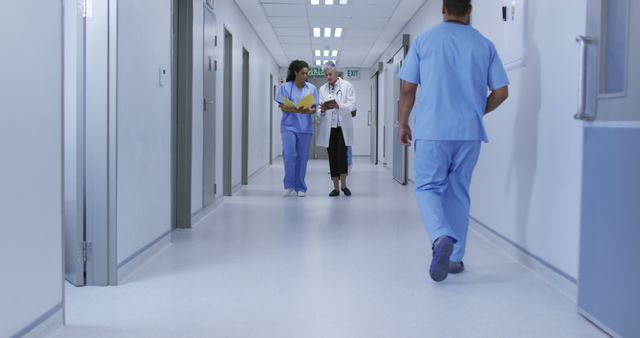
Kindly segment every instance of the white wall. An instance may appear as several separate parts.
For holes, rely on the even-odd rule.
[[[119,1],[118,6],[118,173],[117,209],[118,263],[120,264],[135,253],[171,230],[171,85],[171,29],[172,21],[170,0],[140,0],[138,1]],[[159,71],[161,67],[167,69],[166,82],[162,88],[159,84]]]
[[[371,104],[370,101],[371,96],[370,89],[369,69],[363,69],[360,70],[360,78],[357,80],[348,80],[354,87],[356,94],[356,99],[358,111],[356,117],[353,121],[354,125],[354,141],[352,149],[353,156],[370,156],[370,128],[367,119]]]
[[[586,4],[582,1],[529,0],[528,47],[526,54],[526,67],[508,72],[511,83],[509,101],[484,119],[491,143],[484,145],[471,188],[472,200],[472,216],[525,249],[572,277],[577,278],[578,261],[579,215],[582,144],[582,125],[571,118],[577,109],[578,50],[574,40],[576,35],[585,33]],[[472,24],[495,43],[499,51],[504,54],[503,32],[499,12],[503,2],[499,0],[487,0],[476,4]],[[416,14],[403,31],[411,35],[412,41],[423,31],[441,21],[441,1],[428,1]]]
[[[271,102],[269,76],[273,73],[275,85],[278,81],[279,69],[275,61],[255,32],[249,22],[234,1],[216,1],[214,9],[218,39],[217,58],[218,62],[216,103],[216,183],[218,187],[217,197],[222,195],[223,155],[223,103],[224,31],[225,27],[233,36],[232,77],[233,81],[232,124],[232,186],[239,185],[241,177],[242,107],[242,85],[243,47],[250,53],[249,134],[249,155],[248,172],[250,176],[269,163],[269,106]],[[203,98],[203,13],[204,9],[202,0],[194,1],[194,38],[193,115],[192,213],[195,213],[202,208],[202,178],[203,142],[202,134],[203,112],[202,106]],[[278,114],[274,108],[274,115]]]
[[[14,335],[54,308],[61,308],[62,296],[62,170],[62,11],[61,1],[37,0],[28,1],[4,2],[0,17],[0,44],[3,48],[0,57],[0,103],[0,151],[2,162],[0,169],[0,227],[4,230],[0,240],[0,264],[2,271],[0,282],[0,336],[5,337]]]

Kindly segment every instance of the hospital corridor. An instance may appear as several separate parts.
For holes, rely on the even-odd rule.
[[[0,12],[0,306],[0,337],[409,338],[640,337],[640,263],[640,68],[640,3],[632,0],[37,0],[4,2]]]

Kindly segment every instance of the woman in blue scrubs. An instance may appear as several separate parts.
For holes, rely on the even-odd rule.
[[[295,194],[300,197],[305,197],[307,190],[305,179],[306,171],[313,131],[313,116],[316,112],[316,104],[308,108],[292,108],[283,104],[284,99],[291,101],[297,105],[302,99],[310,94],[314,96],[315,102],[319,101],[318,89],[312,84],[307,82],[309,66],[305,61],[293,60],[289,66],[286,82],[281,86],[278,94],[275,99],[279,104],[283,113],[280,126],[281,132],[284,164],[285,172],[283,197],[289,197]]]

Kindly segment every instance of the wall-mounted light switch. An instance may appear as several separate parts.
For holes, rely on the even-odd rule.
[[[165,68],[161,67],[159,69],[159,85],[160,87],[164,87],[165,83],[166,83],[167,71]]]

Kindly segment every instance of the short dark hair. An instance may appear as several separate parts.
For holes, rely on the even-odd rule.
[[[295,72],[298,72],[304,68],[309,68],[309,66],[307,62],[300,60],[295,60],[290,63],[288,70],[288,73],[286,81],[288,82],[296,80],[295,79]]]
[[[449,14],[455,16],[461,17],[466,15],[470,7],[471,0],[442,0]]]

